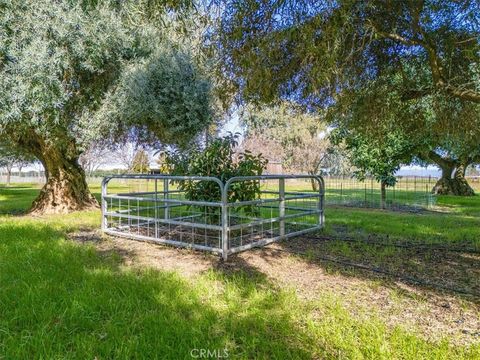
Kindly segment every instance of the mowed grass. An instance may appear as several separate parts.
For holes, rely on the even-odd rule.
[[[39,218],[11,215],[24,212],[39,190],[27,186],[0,188],[0,359],[113,359],[187,359],[200,353],[193,349],[207,349],[229,358],[260,359],[312,358],[379,359],[480,359],[480,346],[465,347],[452,345],[447,338],[439,342],[429,342],[414,333],[405,331],[401,326],[390,328],[367,306],[358,309],[355,317],[343,306],[347,300],[334,293],[325,293],[313,301],[300,300],[293,290],[272,283],[263,273],[255,272],[213,270],[189,280],[177,273],[125,267],[115,252],[100,252],[92,245],[78,244],[68,239],[68,233],[82,229],[98,228],[100,224],[99,211],[82,212],[68,215]],[[420,238],[444,236],[447,241],[463,240],[457,233],[466,225],[465,236],[478,234],[478,210],[475,198],[460,206],[453,199],[445,198],[444,205],[454,211],[449,216],[432,214],[419,216],[412,214],[337,208],[327,210],[327,231],[370,232],[408,237],[413,234]],[[448,226],[443,226],[449,217],[455,217]],[[92,187],[97,196],[99,187]],[[429,223],[438,218],[438,223]]]
[[[474,197],[462,198],[447,196],[439,197],[437,201],[437,209],[417,213],[384,211],[373,209],[367,209],[336,207],[327,208],[326,213],[327,218],[326,225],[326,233],[360,237],[367,237],[373,234],[385,241],[412,243],[420,243],[472,247],[480,250],[480,195]]]
[[[460,245],[480,249],[480,187],[476,195],[471,197],[439,196],[435,197],[435,204],[424,211],[384,211],[377,209],[360,208],[340,206],[335,205],[341,203],[338,189],[329,188],[327,183],[325,202],[326,202],[326,233],[331,235],[350,236],[360,238],[372,236],[379,237],[384,241],[389,241],[411,243],[439,244],[456,246]],[[364,194],[361,189],[343,189],[342,197],[346,203],[357,203],[361,205]],[[419,193],[406,190],[397,190],[395,194],[397,202],[407,205],[417,199]],[[299,189],[308,191],[312,190],[307,182],[298,182],[291,190]],[[371,193],[379,199],[371,200],[369,192],[367,198],[367,203],[379,205],[380,191]],[[392,199],[392,190],[387,190],[387,200]],[[399,186],[408,189],[403,179]],[[478,188],[478,181],[471,185]]]

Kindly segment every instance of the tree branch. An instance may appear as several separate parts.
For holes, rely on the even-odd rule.
[[[444,168],[452,168],[456,166],[457,165],[457,161],[453,159],[449,158],[444,158],[438,154],[434,151],[429,151],[427,155],[427,158],[431,161],[435,163],[440,167],[443,169]]]
[[[456,87],[449,84],[444,84],[440,86],[440,89],[445,91],[448,94],[454,97],[473,102],[480,103],[480,93],[473,90],[467,89],[460,89]]]
[[[383,37],[400,43],[409,46],[421,46],[427,53],[432,76],[433,86],[437,89],[444,92],[449,95],[457,98],[478,103],[480,103],[480,92],[469,89],[462,89],[448,83],[443,74],[443,68],[441,64],[441,60],[437,53],[435,46],[428,42],[427,35],[420,25],[420,15],[418,10],[413,16],[412,30],[416,32],[424,38],[408,38],[398,34],[379,30],[379,29],[373,22],[369,22],[374,32]],[[413,90],[408,92],[402,99],[408,100],[425,96],[433,93],[433,89],[428,90]]]
[[[374,32],[383,37],[386,38],[399,42],[405,45],[412,46],[422,46],[423,48],[423,42],[419,39],[409,39],[398,34],[381,31],[372,23],[371,22],[372,29],[373,27]]]

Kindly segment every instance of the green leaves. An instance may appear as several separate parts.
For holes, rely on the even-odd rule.
[[[100,7],[95,11],[86,13],[78,6],[71,2],[53,2],[42,0],[36,1],[29,0],[20,2],[8,2],[0,15],[0,48],[9,60],[0,65],[0,122],[2,126],[0,132],[6,130],[14,134],[22,132],[22,128],[34,127],[37,133],[52,142],[63,141],[55,129],[73,130],[84,111],[94,111],[106,90],[115,82],[122,70],[126,54],[132,45],[133,37],[127,32],[119,18],[111,11],[104,7]],[[79,131],[75,136],[83,135]]]
[[[315,106],[331,106],[344,91],[355,91],[394,68],[402,72],[405,61],[428,66],[428,76],[424,78],[410,78],[410,96],[420,97],[440,92],[459,99],[480,103],[479,83],[475,79],[473,68],[478,68],[480,61],[480,32],[479,3],[475,1],[456,2],[452,1],[310,1],[254,1],[230,0],[226,3],[221,23],[217,30],[218,36],[217,46],[220,50],[224,72],[246,100],[269,103],[278,99],[290,99]]]
[[[172,45],[165,44],[160,47],[146,60],[129,68],[116,88],[105,97],[103,106],[95,115],[98,124],[115,123],[114,135],[124,134],[133,128],[138,130],[142,141],[148,141],[153,138],[164,143],[186,145],[202,130],[214,121],[211,111],[211,85],[209,80],[195,65],[192,58],[188,52],[174,48]]]
[[[179,4],[169,1],[118,2],[25,0],[4,2],[0,14],[0,134],[7,133],[15,138],[21,138],[28,128],[50,144],[68,144],[73,137],[79,149],[106,137],[128,134],[133,127],[148,135],[143,137],[167,143],[185,143],[211,122],[210,81],[198,69],[189,53],[167,39],[161,28],[160,18],[170,11],[185,10],[191,6],[189,0]],[[146,16],[147,6],[154,19]],[[140,27],[132,26],[137,21],[141,23]]]
[[[166,161],[166,167],[171,174],[185,176],[208,176],[217,177],[224,183],[230,178],[238,176],[252,176],[261,175],[267,164],[267,160],[260,154],[256,156],[249,152],[238,153],[234,150],[238,144],[239,134],[230,134],[227,137],[215,139],[202,150],[196,149],[188,153],[175,151],[167,152]],[[185,195],[188,200],[217,202],[221,201],[221,193],[217,184],[209,181],[180,181],[178,187],[185,191]],[[229,202],[254,200],[260,197],[260,185],[258,181],[243,181],[233,183],[229,190],[228,197]],[[244,210],[248,213],[255,213],[255,208],[245,206]]]
[[[351,164],[358,169],[353,174],[362,181],[368,176],[372,176],[378,181],[384,183],[389,186],[395,185],[396,180],[395,173],[402,164],[407,164],[412,161],[414,144],[405,135],[400,132],[396,131],[389,132],[381,139],[369,137],[360,133],[355,133],[343,130],[337,129],[332,136],[336,143],[344,141]]]

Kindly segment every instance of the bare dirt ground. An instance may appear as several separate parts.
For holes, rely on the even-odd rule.
[[[252,271],[264,274],[272,283],[294,290],[300,298],[313,302],[325,293],[333,293],[344,299],[344,304],[354,316],[362,316],[366,313],[376,314],[391,327],[399,325],[406,329],[418,332],[425,338],[434,341],[447,336],[454,344],[465,345],[480,342],[480,254],[466,254],[435,251],[424,252],[413,249],[390,249],[384,254],[369,246],[359,245],[299,238],[242,253],[230,257],[226,263],[221,262],[217,256],[207,253],[114,237],[105,236],[93,231],[81,231],[69,237],[76,242],[94,244],[100,253],[108,254],[113,252],[121,256],[124,265],[128,267],[151,268],[168,271],[175,271],[192,280],[209,270],[214,269],[230,272],[239,271]],[[342,262],[359,264],[375,269],[384,269],[401,277],[364,270],[346,265]],[[419,279],[433,286],[421,286],[405,279]],[[339,262],[325,261],[325,256]]]

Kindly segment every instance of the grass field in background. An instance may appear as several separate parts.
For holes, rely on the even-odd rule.
[[[480,359],[480,346],[453,346],[447,337],[438,342],[428,341],[416,333],[397,326],[392,329],[368,305],[352,314],[345,306],[349,299],[333,291],[324,293],[312,302],[297,297],[295,290],[273,283],[264,274],[239,272],[228,273],[213,269],[191,281],[177,273],[145,269],[131,269],[122,265],[118,253],[98,253],[93,245],[82,245],[68,240],[67,235],[73,231],[100,228],[100,211],[81,212],[68,215],[34,218],[23,214],[39,190],[26,184],[7,188],[0,187],[0,359],[60,358],[65,359],[153,358],[172,359],[189,358],[193,348],[227,349],[229,358],[298,359],[318,358],[373,359]],[[371,235],[408,242],[480,245],[480,196],[467,198],[439,197],[436,205],[441,212],[410,213],[339,207],[326,207],[326,234],[361,237]],[[98,185],[93,185],[92,190],[98,198],[100,190]]]
[[[363,182],[351,177],[340,177],[326,176],[324,178],[326,186],[326,196],[327,204],[341,205],[359,207],[381,208],[381,197],[380,184],[372,179],[368,179]],[[437,179],[433,177],[409,176],[398,176],[396,186],[386,188],[386,204],[387,208],[400,209],[408,210],[409,207],[414,208],[422,208],[435,206],[436,197],[431,195],[431,191]],[[310,179],[300,181],[290,182],[295,190],[311,191]],[[33,177],[29,178],[14,177],[15,180],[21,179],[25,186],[31,186],[35,187],[40,186],[39,180]],[[480,192],[480,178],[476,177],[472,177],[468,179],[470,185],[476,192]],[[99,188],[102,178],[98,177],[92,177],[87,179],[92,188]],[[37,181],[30,183],[24,183],[29,179]]]

